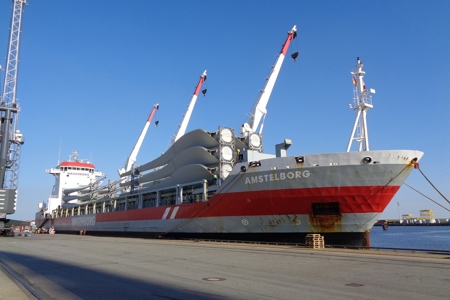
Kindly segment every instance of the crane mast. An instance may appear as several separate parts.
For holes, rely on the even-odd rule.
[[[127,160],[124,168],[118,170],[119,174],[120,175],[131,170],[137,158],[138,153],[143,142],[145,136],[148,130],[150,124],[157,109],[158,111],[159,107],[159,104],[155,104],[149,116],[139,137],[132,151]]]
[[[187,127],[189,121],[191,116],[200,90],[205,80],[206,82],[206,76],[207,70],[205,70],[202,75],[201,75],[198,83],[196,87],[193,95],[185,113],[180,124],[179,124],[177,132],[171,142],[171,144],[175,143],[179,138],[185,134]],[[203,94],[205,94],[207,90],[202,90]]]
[[[242,126],[241,132],[244,136],[257,131],[259,125],[261,124],[259,132],[261,135],[263,128],[264,118],[267,112],[266,107],[268,103],[269,99],[282,65],[291,41],[296,38],[297,34],[297,29],[295,24],[291,31],[288,32],[288,36],[277,58],[275,63],[272,67],[271,71],[269,75],[266,79],[265,83],[255,103],[249,116],[249,121]],[[292,57],[295,59],[298,53]]]
[[[19,53],[23,6],[27,4],[26,0],[12,0],[13,4],[6,67],[2,96],[0,103],[1,122],[0,171],[0,178],[1,182],[0,193],[0,220],[2,213],[11,214],[15,212],[15,206],[18,182],[20,154],[21,147],[24,142],[22,135],[17,128],[20,109],[16,99],[18,75]]]

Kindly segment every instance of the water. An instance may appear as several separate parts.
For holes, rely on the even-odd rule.
[[[384,231],[381,226],[373,226],[371,233],[371,247],[396,248],[422,249],[435,250],[445,250],[450,251],[450,226],[390,226],[388,230]]]

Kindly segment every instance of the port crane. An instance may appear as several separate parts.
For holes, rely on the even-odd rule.
[[[185,134],[187,127],[194,108],[198,95],[203,84],[206,80],[207,76],[206,77],[207,70],[205,70],[202,75],[201,75],[198,83],[194,91],[194,93],[192,97],[180,124],[179,124],[177,132],[173,138],[171,142],[171,145],[176,142],[179,138]],[[202,90],[203,95],[205,95],[207,91],[205,88],[204,90]]]
[[[247,123],[244,123],[241,129],[241,133],[243,136],[247,136],[252,133],[256,133],[259,126],[259,134],[261,134],[263,129],[264,121],[265,117],[267,113],[266,107],[268,103],[269,99],[282,65],[291,41],[296,38],[297,34],[297,29],[295,25],[289,32],[285,42],[283,45],[274,65],[273,65],[269,75],[266,79],[265,83],[250,113],[249,118]],[[298,52],[297,51],[290,56],[295,60],[298,56]]]
[[[17,92],[18,71],[19,61],[19,51],[23,9],[24,5],[27,5],[26,0],[12,0],[13,4],[6,65],[3,89],[0,102],[1,124],[0,137],[1,141],[0,152],[0,178],[1,182],[0,191],[0,231],[4,232],[5,225],[7,222],[6,215],[14,213],[16,209],[17,193],[21,147],[24,142],[22,134],[18,128],[18,120],[20,109],[16,96]]]

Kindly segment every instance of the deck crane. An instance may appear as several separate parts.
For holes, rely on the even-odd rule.
[[[0,191],[0,231],[3,231],[6,220],[6,215],[15,213],[16,206],[19,169],[20,153],[21,147],[24,142],[22,134],[18,129],[18,118],[20,109],[16,99],[18,75],[19,53],[23,6],[27,4],[26,0],[12,0],[13,4],[11,23],[6,64],[6,71],[4,80],[3,91],[0,103],[1,123],[1,128],[0,132],[1,136],[0,157],[0,178],[1,182]]]
[[[243,136],[247,136],[251,133],[255,133],[261,123],[259,134],[261,134],[263,129],[263,125],[265,116],[267,112],[266,107],[268,103],[270,96],[275,84],[277,78],[291,41],[296,38],[297,34],[297,29],[295,25],[288,33],[288,37],[282,47],[281,51],[278,56],[275,63],[272,67],[271,71],[269,75],[266,79],[265,83],[255,103],[249,116],[248,122],[243,124],[241,129],[241,133]],[[294,60],[298,57],[298,52],[291,55]]]
[[[159,104],[155,104],[149,116],[139,137],[134,147],[125,164],[124,168],[118,170],[119,175],[120,175],[131,170],[136,160],[139,151],[150,124],[157,109],[158,111],[159,107]],[[122,180],[123,182],[127,181],[128,177],[123,177]]]
[[[183,117],[181,122],[178,127],[177,133],[173,137],[170,142],[169,147],[173,145],[177,140],[185,134],[189,120],[192,114],[198,95],[203,84],[206,79],[207,70],[205,70],[201,76],[192,96],[191,100],[188,105],[187,109]],[[135,176],[139,176],[138,171],[134,170],[130,172],[131,169],[126,170],[124,169],[119,170],[119,174],[121,177],[121,184],[129,181],[133,182]],[[205,95],[207,91],[206,89],[203,89],[201,94]],[[133,184],[131,184],[131,188],[133,188]]]
[[[201,75],[198,83],[196,87],[193,95],[189,104],[176,133],[171,142],[171,145],[176,142],[179,138],[185,134],[187,127],[189,121],[191,116],[199,93],[203,83],[206,81],[206,77],[207,70],[205,70],[202,75]],[[205,95],[207,90],[205,89],[201,91]]]

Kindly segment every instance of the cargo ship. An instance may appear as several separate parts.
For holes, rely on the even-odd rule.
[[[77,153],[46,172],[56,177],[53,191],[48,201],[39,204],[36,220],[37,227],[53,227],[56,233],[77,233],[95,235],[135,236],[162,238],[187,238],[304,243],[306,234],[321,234],[328,245],[370,246],[370,231],[384,210],[424,154],[416,150],[370,150],[366,114],[372,107],[372,95],[376,90],[366,88],[362,61],[357,59],[356,71],[352,71],[354,102],[350,107],[356,111],[356,117],[346,152],[315,154],[302,154],[290,156],[286,153],[293,141],[285,139],[275,146],[275,154],[264,153],[262,129],[268,101],[290,43],[297,35],[295,25],[287,37],[246,123],[242,125],[238,134],[233,128],[219,126],[213,131],[198,129],[185,133],[189,116],[206,75],[206,70],[201,76],[178,132],[167,151],[155,159],[140,165],[135,164],[136,152],[142,142],[143,131],[124,168],[119,171],[120,179],[103,184],[105,174],[95,170],[94,164],[78,159]],[[350,151],[353,144],[357,144],[357,151]],[[296,59],[298,52],[290,56]],[[148,128],[150,117],[144,128]]]

